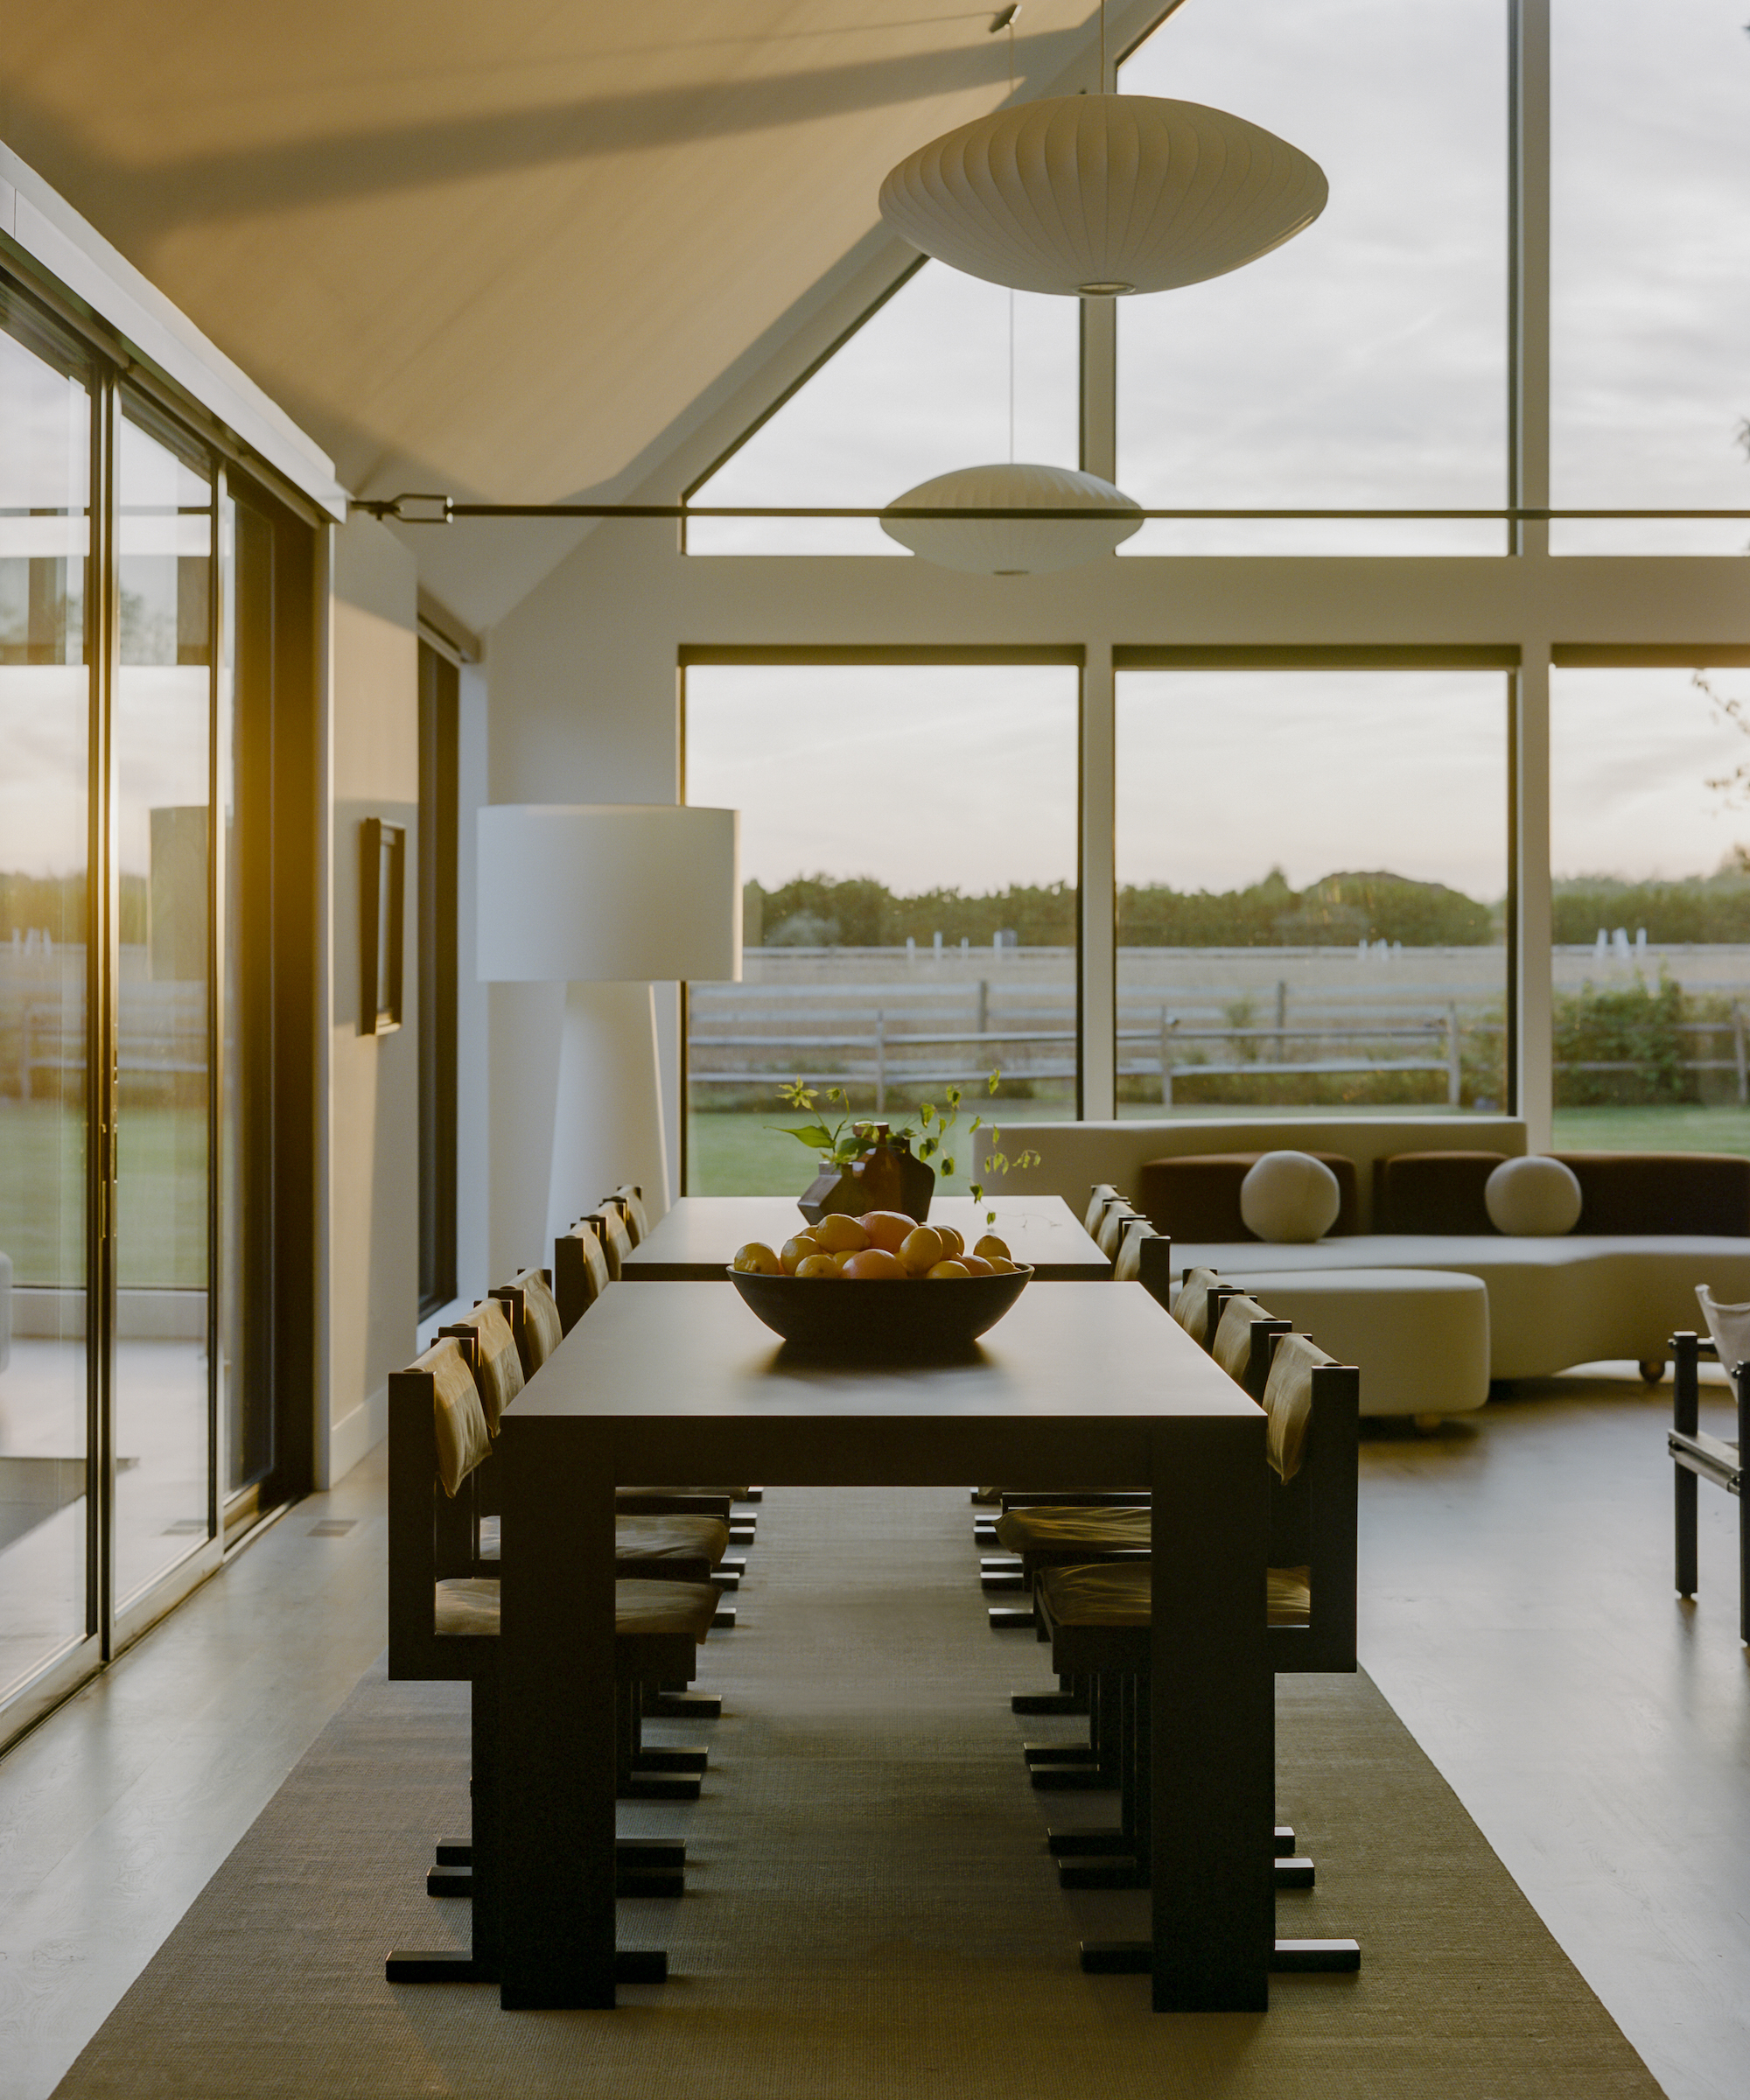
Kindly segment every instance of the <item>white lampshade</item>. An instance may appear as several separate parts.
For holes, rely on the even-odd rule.
[[[741,973],[741,893],[738,811],[673,805],[492,805],[478,811],[478,975],[482,981],[653,982],[738,979]]]
[[[881,528],[892,538],[937,565],[968,572],[995,574],[1037,574],[1074,567],[1110,554],[1144,522],[1140,508],[1113,484],[1090,474],[1036,463],[985,465],[960,469],[927,481],[894,500],[896,508],[1086,508],[1088,521],[1054,519],[929,519],[884,516]]]
[[[1327,181],[1315,161],[1265,130],[1227,113],[1188,102],[1130,95],[1084,94],[1023,103],[958,128],[918,149],[889,172],[879,192],[879,211],[895,229],[923,251],[971,276],[1022,290],[1065,296],[1157,292],[1213,278],[1260,257],[1311,224],[1327,202]]]

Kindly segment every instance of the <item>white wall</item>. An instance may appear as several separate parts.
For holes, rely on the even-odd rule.
[[[416,851],[418,798],[416,578],[413,557],[383,526],[359,518],[333,533],[329,630],[330,850],[326,1271],[328,1293],[326,1406],[317,1427],[317,1485],[329,1487],[387,1433],[387,1377],[414,1354],[417,1300],[418,1216]],[[403,1026],[387,1036],[360,1035],[360,827],[372,816],[408,828],[408,872],[403,909]]]
[[[673,525],[640,522],[601,525],[491,636],[493,801],[673,800],[681,769],[676,662],[684,645],[833,647],[1071,645],[1086,655],[1084,754],[1110,753],[1110,741],[1090,733],[1111,710],[1111,647],[1507,646],[1543,664],[1550,646],[1750,645],[1750,603],[1742,562],[1729,558],[1597,559],[1110,558],[1081,570],[1022,579],[954,574],[914,559],[689,558],[679,555]],[[557,1065],[560,988],[502,986],[492,990],[494,1266],[536,1258]],[[1110,781],[1084,781],[1084,862],[1110,865]],[[1089,914],[1083,985],[1110,982],[1110,914]],[[669,1059],[668,1110],[678,1126],[680,1079]]]

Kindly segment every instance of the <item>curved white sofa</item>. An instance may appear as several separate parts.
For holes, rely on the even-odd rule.
[[[1697,1284],[1705,1284],[1726,1302],[1750,1301],[1750,1237],[1578,1233],[1550,1238],[1372,1232],[1373,1163],[1385,1157],[1422,1151],[1487,1151],[1516,1156],[1527,1151],[1525,1126],[1518,1118],[1452,1116],[1339,1117],[1305,1115],[1074,1124],[1002,1123],[1002,1147],[1012,1158],[1030,1146],[1042,1156],[1040,1166],[1010,1172],[995,1194],[1058,1193],[1080,1214],[1092,1183],[1109,1182],[1129,1194],[1145,1163],[1159,1158],[1281,1148],[1347,1154],[1356,1162],[1360,1230],[1306,1245],[1244,1242],[1173,1243],[1173,1270],[1203,1264],[1227,1275],[1263,1279],[1270,1273],[1350,1269],[1428,1270],[1477,1277],[1488,1292],[1491,1378],[1534,1377],[1600,1361],[1663,1361],[1671,1332],[1698,1326]]]
[[[1696,1285],[1704,1283],[1727,1303],[1750,1301],[1750,1241],[1703,1236],[1586,1236],[1518,1238],[1359,1234],[1302,1246],[1254,1242],[1173,1246],[1173,1270],[1200,1265],[1254,1279],[1266,1299],[1268,1274],[1355,1269],[1428,1270],[1476,1276],[1488,1289],[1489,1320],[1489,1376],[1493,1380],[1541,1376],[1583,1363],[1611,1360],[1664,1361],[1670,1333],[1698,1325]]]

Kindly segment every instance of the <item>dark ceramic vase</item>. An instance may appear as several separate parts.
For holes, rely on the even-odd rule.
[[[935,1179],[934,1169],[912,1154],[907,1138],[892,1139],[880,1129],[874,1149],[861,1160],[843,1168],[828,1165],[799,1200],[799,1208],[808,1223],[816,1223],[831,1212],[859,1216],[874,1210],[899,1210],[921,1222],[927,1218]]]

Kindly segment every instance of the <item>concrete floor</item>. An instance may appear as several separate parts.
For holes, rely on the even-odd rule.
[[[1530,1386],[1426,1439],[1370,1433],[1362,1448],[1362,1658],[1673,2100],[1736,2100],[1750,2056],[1750,1665],[1737,1637],[1734,1505],[1704,1490],[1701,1600],[1686,1607],[1671,1596],[1668,1390],[1648,1396],[1634,1377],[1573,1376]],[[377,1452],[332,1492],[291,1509],[159,1628],[0,1762],[0,2100],[40,2100],[53,2086],[384,1643],[382,1456]],[[340,1536],[315,1536],[318,1524],[352,1523]]]

